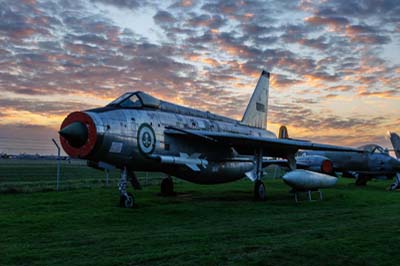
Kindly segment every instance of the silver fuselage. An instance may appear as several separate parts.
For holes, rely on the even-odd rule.
[[[246,135],[276,138],[275,134],[263,129],[246,126],[235,120],[205,112],[196,111],[193,115],[189,115],[186,108],[173,112],[157,110],[109,108],[105,107],[84,112],[92,118],[96,126],[98,140],[94,149],[86,159],[96,162],[104,162],[121,168],[127,166],[134,171],[160,171],[194,183],[209,184],[223,183],[240,179],[244,177],[246,172],[252,171],[255,166],[254,157],[238,155],[233,149],[226,146],[212,145],[206,145],[202,142],[190,139],[184,140],[176,138],[165,133],[166,128],[171,127],[194,130],[207,130],[221,132],[239,133]],[[208,161],[208,165],[199,171],[194,171],[184,165],[163,164],[150,158],[149,154],[145,154],[138,148],[139,128],[144,125],[150,127],[154,131],[155,139],[155,145],[151,154],[179,157],[181,153],[190,154],[196,153]]]
[[[332,161],[334,170],[338,172],[355,172],[366,175],[371,176],[387,176],[391,178],[398,172],[400,172],[400,161],[392,157],[387,153],[373,153],[366,151],[362,153],[352,152],[319,151],[318,151],[304,151],[302,156],[297,157],[297,161],[300,162],[303,160],[307,160],[307,157],[312,155],[316,155],[325,157]],[[309,159],[309,165],[313,164]],[[305,157],[304,153],[307,155]]]

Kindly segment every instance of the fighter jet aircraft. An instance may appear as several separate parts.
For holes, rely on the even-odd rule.
[[[363,153],[355,152],[316,151],[303,150],[298,153],[296,160],[299,168],[302,168],[333,175],[337,172],[341,172],[346,177],[352,177],[356,179],[356,185],[366,185],[371,178],[384,177],[388,179],[395,177],[395,184],[397,183],[398,174],[400,171],[400,161],[390,156],[388,150],[383,149],[381,146],[374,144],[367,144],[358,148],[364,151]],[[322,163],[328,160],[332,162],[332,166],[330,168]],[[397,185],[392,185],[392,189],[397,188]]]
[[[395,183],[390,187],[393,189],[397,188],[398,181],[400,181],[400,161],[397,160],[389,155],[389,150],[375,144],[369,144],[359,147],[358,149],[363,151],[362,153],[358,152],[326,151],[319,150],[321,151],[302,150],[297,153],[296,160],[297,168],[309,170],[335,176],[337,172],[341,172],[343,176],[355,178],[357,185],[365,185],[372,178],[383,177],[389,179],[395,178]],[[282,139],[290,139],[286,126],[282,126],[279,131],[278,137]],[[400,146],[400,138],[394,133],[389,133],[394,147],[398,144]]]
[[[261,180],[262,176],[263,156],[286,158],[291,170],[296,169],[295,154],[299,149],[345,151],[357,151],[352,148],[314,143],[307,141],[278,139],[275,134],[265,129],[267,117],[269,81],[270,73],[263,71],[241,121],[163,101],[141,91],[126,93],[104,107],[85,111],[74,112],[68,115],[63,122],[59,131],[62,147],[70,156],[88,160],[90,166],[99,168],[111,165],[121,170],[121,176],[119,181],[120,203],[122,207],[131,207],[135,201],[133,195],[127,191],[127,182],[128,176],[134,188],[141,189],[134,171],[147,171],[162,172],[197,184],[215,184],[229,182],[247,177],[255,182],[254,191],[256,199],[265,199],[265,186]],[[167,195],[173,192],[172,178],[165,178],[161,184],[161,191]]]

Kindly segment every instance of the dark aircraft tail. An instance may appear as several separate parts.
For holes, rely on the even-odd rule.
[[[263,70],[257,84],[249,103],[244,114],[241,122],[247,125],[260,128],[266,128],[267,115],[268,109],[269,82],[270,73]]]
[[[281,126],[279,129],[279,131],[278,138],[283,139],[289,139],[289,136],[288,131],[286,127],[287,126]]]
[[[390,138],[395,154],[398,159],[400,159],[400,139],[399,135],[393,132],[388,132]]]

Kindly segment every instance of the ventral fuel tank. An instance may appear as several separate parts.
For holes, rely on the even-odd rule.
[[[282,178],[284,182],[296,190],[303,191],[316,190],[320,188],[326,188],[334,186],[337,182],[338,179],[335,177],[320,173],[299,169],[286,173]]]

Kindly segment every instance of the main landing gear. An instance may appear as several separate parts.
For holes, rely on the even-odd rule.
[[[395,177],[394,178],[394,182],[389,188],[389,190],[395,190],[400,189],[400,173],[396,173]]]
[[[356,177],[355,184],[358,186],[366,186],[368,181],[371,179],[371,178],[365,175],[359,174],[357,174]]]
[[[128,171],[127,167],[124,167],[122,171],[121,170],[121,175],[119,181],[118,187],[120,195],[120,201],[119,203],[120,207],[128,208],[132,208],[133,207],[135,203],[135,199],[133,194],[129,192],[127,192],[127,182],[128,176],[130,177],[130,181],[133,187],[136,189],[140,190],[141,188],[140,184],[134,172],[132,171]]]
[[[260,201],[261,201],[265,200],[266,196],[266,192],[264,183],[261,181],[262,175],[263,177],[262,160],[262,153],[263,155],[262,149],[260,149],[255,151],[255,157],[254,155],[255,165],[255,170],[256,178],[254,186],[254,196],[255,200]]]
[[[174,188],[174,184],[172,179],[171,176],[167,176],[169,177],[164,178],[161,183],[161,195],[164,196],[171,196],[175,195]]]
[[[266,196],[266,192],[264,183],[260,180],[256,180],[255,182],[254,189],[254,194],[255,200],[261,201],[265,200]]]
[[[128,208],[132,208],[135,202],[135,199],[132,193],[128,192],[124,195],[121,195],[120,198],[120,207]]]

